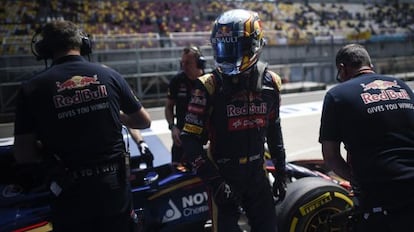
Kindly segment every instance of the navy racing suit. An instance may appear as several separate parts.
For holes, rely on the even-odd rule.
[[[240,231],[237,222],[239,215],[239,205],[245,210],[252,231],[276,231],[276,216],[272,192],[264,166],[264,142],[268,143],[270,153],[277,169],[284,170],[285,164],[285,154],[279,116],[281,79],[276,73],[266,70],[262,76],[257,71],[257,66],[253,66],[248,76],[238,77],[238,83],[234,83],[230,76],[223,78],[218,71],[203,75],[197,80],[188,109],[182,134],[183,147],[190,160],[194,160],[202,154],[202,146],[207,138],[210,142],[207,160],[212,163],[215,168],[207,172],[218,171],[214,174],[198,170],[197,173],[206,183],[215,175],[222,177],[227,184],[231,187],[238,199],[219,204],[217,198],[210,202],[210,211],[213,223],[214,231]],[[210,194],[215,191],[213,185]]]

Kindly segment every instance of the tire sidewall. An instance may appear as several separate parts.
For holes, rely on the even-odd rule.
[[[314,223],[316,218],[320,219],[327,220],[327,216],[348,209],[352,207],[352,200],[349,196],[349,193],[345,189],[331,181],[316,177],[306,177],[288,184],[286,198],[276,207],[279,231],[286,232],[303,232],[309,230],[310,224]],[[317,225],[328,227],[328,226],[325,222],[325,225]]]

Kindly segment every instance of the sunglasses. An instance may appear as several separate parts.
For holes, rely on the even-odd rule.
[[[341,83],[342,81],[343,83],[343,81],[340,76],[341,69],[341,66],[340,65],[338,69],[337,67],[337,71],[336,80]],[[343,66],[342,66],[343,69],[345,67]],[[341,65],[343,65],[342,62]]]
[[[336,81],[341,82],[342,82],[342,79],[340,77],[340,70],[339,69],[337,70]]]

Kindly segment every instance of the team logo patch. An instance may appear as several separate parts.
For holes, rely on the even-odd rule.
[[[97,75],[92,76],[94,77],[82,76],[80,76],[76,75],[78,76],[73,76],[69,79],[63,82],[56,82],[57,90],[59,92],[66,90],[76,89],[91,85],[92,84],[100,84],[100,82],[98,80]]]
[[[184,126],[183,130],[186,132],[196,134],[201,134],[203,129],[203,128],[198,126],[192,125],[186,123]]]
[[[231,131],[235,131],[248,129],[253,128],[260,128],[265,127],[266,123],[266,117],[263,115],[259,115],[261,116],[255,116],[255,118],[251,118],[248,116],[242,117],[238,117],[229,119],[228,124],[228,129]]]
[[[398,85],[396,80],[392,81],[374,80],[376,81],[371,82],[367,84],[361,84],[362,88],[363,86],[363,91],[367,91],[372,89],[375,90],[383,90],[388,89],[394,87],[400,88],[400,86]]]
[[[378,102],[383,101],[385,102],[400,99],[410,100],[410,97],[406,90],[403,89],[398,85],[396,80],[392,81],[375,80],[367,84],[361,84],[361,88],[362,87],[364,92],[360,94],[361,97],[364,103],[365,104],[369,104]],[[379,92],[374,93],[370,92],[366,92],[370,90],[379,90]],[[398,88],[398,90],[392,89],[393,88]]]

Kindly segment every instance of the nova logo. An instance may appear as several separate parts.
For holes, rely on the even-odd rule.
[[[203,193],[198,193],[191,195],[182,197],[182,211],[180,211],[172,200],[170,198],[168,203],[169,207],[166,211],[162,219],[162,223],[173,221],[182,218],[183,216],[186,217],[206,212],[208,211],[208,207],[207,203],[208,197],[207,192],[201,192]]]
[[[208,197],[207,192],[202,192],[204,193],[197,193],[193,195],[186,196],[182,198],[182,204],[183,208],[191,207],[195,205],[199,205],[208,200]]]
[[[181,213],[171,199],[170,198],[168,205],[169,203],[170,208],[169,210],[168,208],[163,217],[162,222],[163,223],[179,219],[182,216]]]
[[[10,184],[12,185],[7,185],[3,188],[1,196],[3,196],[5,198],[9,198],[18,196],[22,194],[23,190],[24,189],[21,186],[17,185]]]

